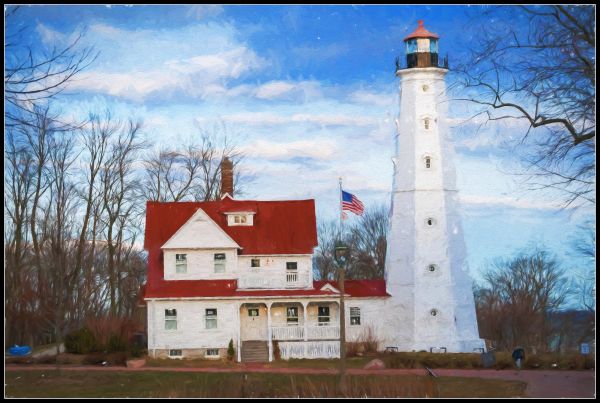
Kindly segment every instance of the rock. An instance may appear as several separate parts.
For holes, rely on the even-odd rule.
[[[385,364],[382,360],[378,359],[374,359],[372,360],[364,366],[364,369],[372,369],[376,370],[385,369]]]
[[[131,360],[127,360],[126,363],[127,368],[140,368],[144,366],[146,362],[146,360],[144,359],[133,359]]]

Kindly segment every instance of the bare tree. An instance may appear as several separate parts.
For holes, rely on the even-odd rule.
[[[135,208],[136,196],[139,192],[136,179],[132,178],[134,171],[134,164],[138,153],[145,145],[138,139],[141,126],[139,122],[129,121],[127,125],[122,125],[118,122],[113,124],[120,130],[110,149],[110,156],[104,164],[100,177],[103,190],[103,210],[105,214],[107,250],[108,287],[110,294],[110,309],[111,315],[116,316],[118,309],[117,295],[118,291],[118,270],[121,256],[120,243],[125,238],[126,224],[133,213]]]
[[[352,279],[383,279],[385,271],[385,260],[387,243],[386,241],[388,226],[388,213],[389,209],[384,205],[378,205],[365,211],[356,224],[350,228],[350,233],[349,237],[351,248],[351,256],[348,267],[347,278]]]
[[[221,161],[226,157],[234,164],[234,191],[236,196],[243,194],[243,182],[247,180],[238,169],[243,158],[242,154],[226,135],[217,131],[210,133],[206,131],[201,136],[200,144],[190,143],[179,149],[173,148],[159,150],[147,156],[144,162],[145,168],[145,173],[143,181],[144,195],[147,200],[160,201],[203,201],[218,200],[220,196],[221,170]]]
[[[587,261],[588,263],[575,272],[572,287],[576,290],[579,301],[581,307],[590,312],[595,312],[595,306],[596,300],[595,296],[596,274],[596,235],[595,220],[589,220],[579,225],[574,238],[571,243],[572,254]]]
[[[18,6],[6,6],[5,11],[6,37],[5,42],[5,125],[10,126],[28,122],[27,116],[32,109],[33,105],[40,105],[64,90],[69,82],[79,73],[93,63],[98,55],[92,47],[80,47],[83,33],[79,33],[71,42],[62,47],[54,46],[46,55],[23,41],[25,32],[30,27],[20,25],[15,20],[20,12]]]
[[[479,106],[479,113],[487,118],[485,122],[508,120],[524,123],[524,131],[516,136],[517,141],[506,140],[525,164],[524,178],[529,190],[543,190],[560,194],[566,207],[574,203],[595,203],[595,10],[594,6],[578,6],[548,5],[549,6],[495,7],[483,12],[471,24],[477,27],[476,39],[470,43],[471,56],[455,70],[460,74],[457,84],[468,97],[460,99],[469,101]]]
[[[353,225],[345,225],[343,232],[338,220],[324,221],[318,222],[318,247],[315,252],[314,263],[314,277],[320,279],[337,280],[338,274],[333,252],[337,241],[341,240],[349,246],[350,254],[347,266],[346,279],[358,280],[363,279],[383,279],[385,270],[386,240],[388,225],[388,208],[384,205],[379,205],[365,211]]]
[[[482,337],[494,340],[497,346],[504,349],[510,349],[517,345],[532,346],[546,350],[553,330],[548,320],[548,315],[561,309],[569,296],[568,281],[558,261],[547,252],[539,249],[529,252],[522,252],[509,259],[499,259],[493,263],[484,274],[484,283],[476,291],[476,304]]]
[[[337,280],[338,273],[336,263],[334,257],[334,250],[336,242],[341,236],[339,221],[335,220],[328,221],[320,221],[317,228],[318,242],[318,247],[315,251],[315,255],[313,259],[313,274],[315,279],[322,280]]]

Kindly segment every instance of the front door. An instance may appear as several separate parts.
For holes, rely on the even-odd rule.
[[[244,306],[241,310],[241,336],[242,340],[267,340],[267,320],[266,316],[267,312],[266,307],[262,306]]]

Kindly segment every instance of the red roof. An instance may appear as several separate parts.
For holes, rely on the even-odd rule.
[[[439,36],[436,34],[431,32],[424,28],[424,21],[422,20],[418,20],[418,28],[412,33],[404,38],[404,42],[405,41],[412,38],[434,38],[439,39]]]
[[[348,294],[352,297],[380,297],[391,296],[386,291],[386,284],[385,280],[344,280],[344,288],[345,294]],[[328,283],[339,290],[339,284],[335,281],[314,281],[314,288],[319,289]]]
[[[295,296],[335,296],[339,294],[327,290],[321,291],[322,286],[328,283],[338,289],[337,283],[330,281],[314,281],[314,289],[304,290],[300,289],[270,290],[237,290],[237,280],[160,280],[151,287],[146,287],[145,298],[180,298],[203,297],[261,297],[272,296],[276,297]],[[385,292],[385,280],[346,280],[345,285],[345,294],[351,297],[379,297],[390,296]]]
[[[244,255],[297,254],[313,254],[313,248],[318,246],[316,228],[315,206],[314,199],[286,201],[256,201],[236,200],[226,197],[220,201],[198,202],[147,202],[144,247],[149,253],[148,260],[148,283],[151,288],[154,282],[163,278],[163,263],[161,246],[165,244],[175,233],[200,208],[228,234],[243,249],[239,252]],[[226,212],[255,211],[253,226],[227,226]]]

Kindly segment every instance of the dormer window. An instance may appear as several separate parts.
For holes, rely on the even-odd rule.
[[[233,212],[229,213],[225,213],[227,216],[227,220],[228,226],[253,226],[253,218],[254,212]]]
[[[186,273],[187,271],[187,254],[176,254],[176,260],[175,258],[176,264],[176,273]]]

